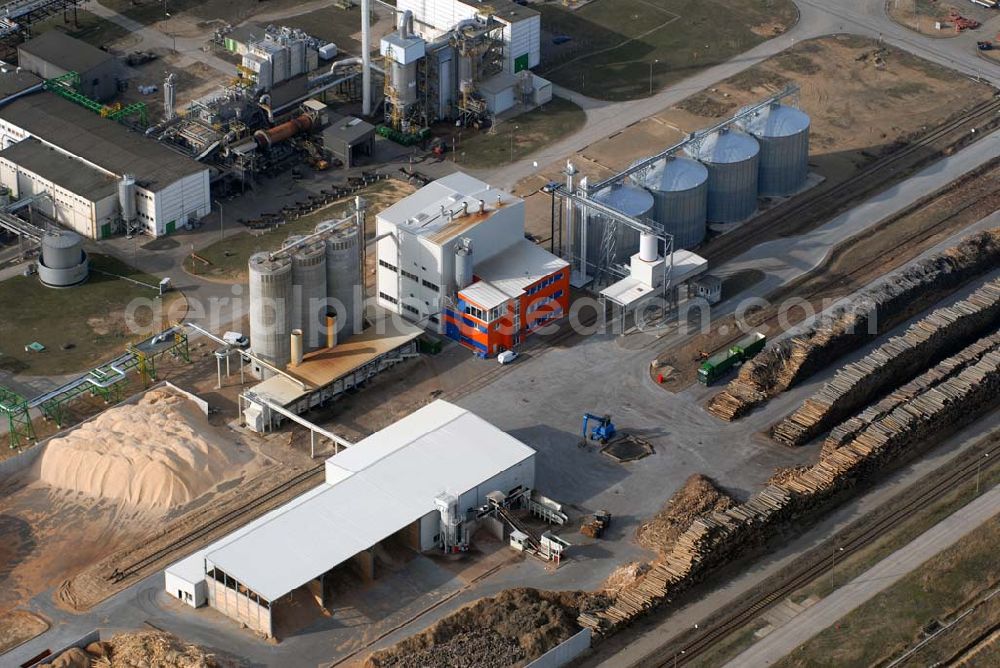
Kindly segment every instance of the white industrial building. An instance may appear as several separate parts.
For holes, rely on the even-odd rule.
[[[415,21],[415,32],[429,42],[447,32],[462,21],[482,16],[491,15],[503,24],[504,62],[504,71],[511,74],[536,67],[540,62],[540,44],[541,26],[540,13],[510,0],[498,0],[483,2],[476,0],[397,0],[396,7],[399,12],[412,11]]]
[[[386,540],[419,552],[465,544],[477,525],[478,511],[496,499],[528,496],[535,483],[535,451],[463,408],[438,400],[326,460],[326,482],[165,570],[165,588],[169,594],[194,607],[208,605],[265,636],[272,637],[281,626],[283,610],[304,595],[324,607],[329,597],[326,577],[336,569],[349,568],[367,582],[376,577],[375,547]]]
[[[417,321],[427,316],[428,328],[443,332],[443,321],[436,315],[447,305],[446,298],[458,290],[455,277],[456,252],[470,245],[475,263],[481,263],[524,240],[525,206],[523,200],[464,173],[457,172],[431,183],[377,215],[378,255],[377,284],[379,305]]]
[[[89,238],[104,238],[125,227],[125,223],[154,237],[169,234],[210,212],[209,171],[207,167],[117,123],[26,81],[18,83],[11,79],[0,83],[0,180],[18,198],[46,192],[51,196],[38,202],[37,208],[44,214]],[[127,176],[134,179],[134,185],[122,187],[128,197],[112,193]],[[11,78],[15,73],[4,73],[0,79]]]

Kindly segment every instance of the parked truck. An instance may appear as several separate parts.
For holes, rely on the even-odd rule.
[[[698,369],[698,381],[708,386],[724,375],[731,369],[741,363],[753,357],[763,349],[766,343],[766,336],[759,332],[754,332],[742,338],[734,344],[709,356]]]

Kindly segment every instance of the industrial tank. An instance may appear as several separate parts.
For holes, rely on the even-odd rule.
[[[83,282],[87,278],[89,267],[87,256],[83,249],[83,239],[77,234],[67,230],[50,230],[41,239],[41,254],[38,266],[38,274],[42,283],[50,287],[67,287]]]
[[[692,159],[683,157],[669,157],[655,163],[644,172],[633,177],[634,182],[648,189],[654,198],[653,219],[662,226],[665,232],[674,236],[674,250],[693,248],[702,242],[705,236],[707,215],[708,171],[704,165]]]
[[[786,196],[794,193],[804,186],[808,173],[810,117],[800,110],[776,102],[741,119],[739,124],[759,142],[760,148],[758,193],[763,196]]]
[[[253,353],[281,370],[290,362],[290,339],[293,289],[291,260],[286,257],[279,257],[272,260],[266,252],[253,254],[249,261],[249,284],[250,306],[249,318],[251,345]],[[262,379],[269,378],[274,373],[254,365],[253,372]]]
[[[759,146],[754,137],[739,131],[722,129],[708,135],[687,149],[690,155],[703,163],[708,170],[707,221],[714,223],[727,223],[743,221],[754,213],[757,207]]]
[[[124,174],[118,183],[118,191],[119,205],[123,222],[128,226],[136,220],[136,182],[135,177],[129,174]]]
[[[316,240],[298,247],[291,253],[293,293],[291,325],[293,329],[301,329],[303,334],[304,350],[312,350],[322,345],[325,340],[325,326],[323,322],[325,314],[326,286],[326,260],[325,247],[322,241]],[[285,241],[286,246],[299,242],[305,237],[301,235],[292,235]]]
[[[650,215],[654,206],[654,198],[649,192],[637,186],[625,184],[615,184],[593,195],[593,200],[633,218],[642,218]],[[591,209],[588,214],[586,231],[587,265],[591,267],[602,261],[601,249],[607,226],[612,221]],[[639,250],[639,231],[619,222],[615,229],[614,249],[607,259],[609,263],[618,264],[627,263],[630,257]],[[579,252],[580,237],[578,232],[577,237],[577,252]]]
[[[344,340],[362,330],[361,321],[364,297],[361,258],[362,248],[358,225],[354,224],[342,224],[325,238],[326,266],[326,288],[327,296],[337,316],[337,341]],[[323,222],[316,227],[316,232],[326,231],[337,226],[336,222]]]
[[[474,264],[473,249],[470,240],[462,240],[455,248],[455,273],[456,289],[461,290],[469,286],[473,282],[474,269],[473,271]]]

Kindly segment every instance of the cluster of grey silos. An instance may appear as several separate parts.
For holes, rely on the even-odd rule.
[[[307,351],[319,347],[325,340],[325,318],[327,290],[326,279],[327,274],[325,246],[321,239],[297,247],[291,254],[293,293],[291,309],[291,328],[301,330],[303,334],[303,349]],[[300,242],[304,237],[299,234],[286,239],[286,246]]]
[[[652,212],[654,205],[653,196],[641,187],[625,184],[615,184],[595,193],[591,199],[633,218],[647,218]],[[587,265],[592,267],[603,260],[601,254],[604,234],[609,220],[604,216],[592,210],[588,213],[586,231],[586,247]],[[612,255],[605,261],[615,264],[627,263],[632,255],[638,252],[639,240],[639,232],[626,225],[618,224],[615,230],[614,249]],[[578,231],[575,244],[582,243]]]
[[[762,196],[787,196],[795,193],[804,186],[808,175],[810,119],[806,112],[776,102],[749,114],[741,113],[739,123],[742,128],[756,139],[760,147],[758,194]]]
[[[360,332],[363,303],[363,292],[362,243],[360,231],[357,225],[338,225],[333,222],[323,222],[316,227],[316,232],[326,232],[325,240],[326,266],[326,294],[332,305],[337,319],[336,325],[338,340],[346,338]]]
[[[758,142],[750,135],[726,127],[704,137],[688,146],[685,150],[704,165],[708,171],[707,204],[707,222],[712,223],[729,223],[740,222],[751,216],[757,208],[758,176],[760,148]]]
[[[708,169],[700,163],[687,157],[672,156],[656,162],[647,169],[632,178],[636,183],[645,187],[653,196],[654,204],[652,217],[666,233],[673,236],[674,249],[686,249],[695,247],[703,241],[706,232]]]
[[[326,314],[331,306],[337,317],[337,338],[341,340],[353,335],[363,306],[358,300],[363,300],[360,234],[357,225],[326,222],[318,224],[316,231],[325,233],[323,237],[272,257],[266,252],[255,253],[249,261],[250,337],[253,354],[278,368],[283,370],[291,360],[291,332],[301,329],[305,351],[326,345]],[[254,367],[254,373],[263,379],[273,374],[265,368]],[[302,240],[302,236],[292,236],[285,242],[287,246]]]
[[[249,325],[252,350],[255,355],[279,369],[284,369],[290,360],[290,333],[292,329],[293,301],[292,262],[288,256],[277,256],[272,259],[266,251],[253,254],[249,261]],[[263,380],[274,374],[265,368],[254,365],[253,372]]]

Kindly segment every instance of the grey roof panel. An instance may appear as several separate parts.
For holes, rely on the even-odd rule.
[[[82,162],[66,155],[32,137],[30,137],[0,151],[0,157],[7,159],[24,169],[57,184],[75,194],[92,201],[99,201],[115,193],[117,189],[116,181],[113,177]]]
[[[0,72],[0,101],[10,96],[21,92],[36,85],[43,83],[42,79],[36,75],[26,71],[16,71]]]
[[[87,43],[72,37],[58,30],[50,30],[19,46],[18,50],[32,55],[65,70],[84,73],[114,58],[110,54]]]
[[[140,186],[154,190],[161,189],[185,176],[207,170],[205,166],[125,127],[117,122],[104,118],[53,93],[46,91],[23,96],[0,107],[1,118],[48,143],[117,175],[134,174]]]

